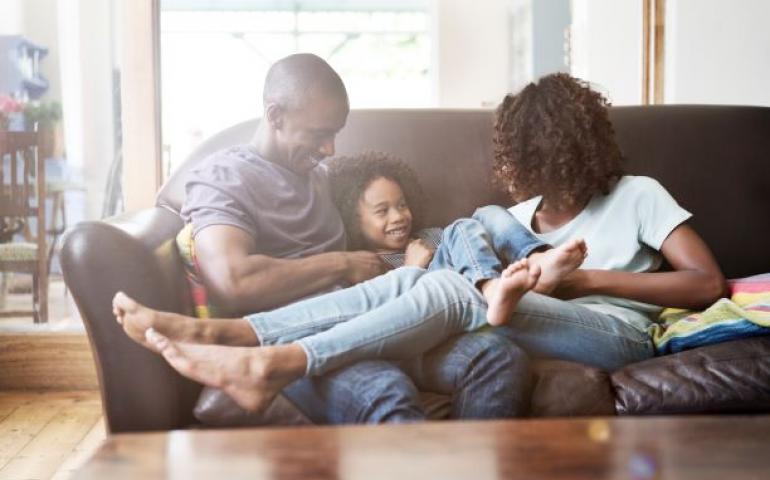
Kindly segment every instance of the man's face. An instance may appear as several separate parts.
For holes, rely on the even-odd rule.
[[[335,154],[335,136],[344,127],[349,110],[346,100],[331,96],[315,95],[306,101],[303,107],[283,110],[280,115],[280,121],[275,128],[276,134],[276,141],[279,151],[281,165],[300,175],[307,175],[322,159]]]

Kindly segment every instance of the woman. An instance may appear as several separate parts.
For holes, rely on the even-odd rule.
[[[622,158],[608,114],[608,101],[583,82],[562,73],[547,76],[523,89],[519,94],[506,96],[497,111],[495,127],[495,173],[517,204],[508,210],[540,239],[555,246],[577,236],[585,239],[588,255],[581,268],[566,276],[554,293],[555,298],[535,293],[528,294],[518,304],[510,322],[497,330],[533,354],[576,361],[609,370],[655,355],[648,328],[664,306],[699,308],[709,305],[724,294],[726,285],[723,275],[705,243],[686,222],[691,214],[680,207],[662,186],[652,178],[622,175]],[[664,260],[670,265],[671,271],[657,272]]]

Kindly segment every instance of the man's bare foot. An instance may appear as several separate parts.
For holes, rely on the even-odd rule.
[[[196,341],[197,319],[173,313],[163,312],[144,306],[122,292],[118,292],[113,299],[113,312],[126,333],[132,339],[148,348],[154,350],[153,346],[146,341],[145,331],[152,328],[177,341]]]
[[[580,267],[587,254],[587,247],[584,240],[580,239],[575,239],[569,241],[562,245],[545,251],[532,253],[528,258],[530,264],[541,266],[541,274],[536,286],[532,290],[536,292],[547,295],[552,293],[566,275]]]
[[[540,265],[530,265],[527,259],[523,259],[509,265],[502,273],[500,277],[488,281],[482,287],[482,292],[487,301],[488,306],[487,315],[487,321],[490,325],[497,326],[508,322],[522,296],[536,285],[541,274]]]
[[[145,333],[150,328],[175,341],[195,343],[221,343],[229,345],[257,345],[258,341],[253,330],[245,319],[199,319],[179,314],[154,310],[139,303],[122,292],[118,292],[113,299],[113,313],[129,337],[148,348],[153,349],[152,345],[147,343]]]
[[[264,411],[272,402],[276,395],[287,385],[305,374],[307,361],[304,350],[296,344],[265,347],[233,347],[214,345],[202,345],[174,342],[152,329],[146,331],[146,340],[154,350],[158,351],[175,370],[184,376],[205,385],[221,389],[231,397],[240,406],[246,410],[256,412]]]

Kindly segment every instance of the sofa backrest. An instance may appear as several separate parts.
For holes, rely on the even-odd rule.
[[[766,219],[770,210],[770,108],[760,107],[668,105],[659,106],[614,107],[609,110],[618,141],[627,160],[626,172],[654,177],[662,183],[684,207],[694,213],[692,224],[713,250],[727,276],[735,277],[770,271],[770,252],[765,250],[770,233],[770,223]],[[337,141],[337,155],[346,155],[365,150],[386,151],[402,157],[413,165],[425,188],[427,199],[427,221],[441,227],[456,217],[469,215],[475,207],[492,203],[507,205],[511,202],[502,190],[491,181],[493,111],[487,110],[406,109],[402,110],[353,110]],[[184,174],[209,154],[221,148],[250,141],[256,129],[257,119],[233,126],[214,136],[199,147],[160,190],[157,203],[178,211],[184,197]]]

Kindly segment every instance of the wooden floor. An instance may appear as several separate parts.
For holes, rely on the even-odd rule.
[[[52,391],[41,393],[26,391],[0,391],[0,480],[47,479],[64,480],[70,478],[75,469],[81,466],[105,439],[105,428],[98,391],[85,391],[58,392]]]
[[[49,323],[35,325],[30,317],[0,318],[0,480],[69,479],[74,471],[84,463],[101,444],[105,437],[105,428],[94,364],[86,335],[70,296],[66,295],[63,283],[60,278],[53,278],[50,285],[49,308],[50,316]],[[24,310],[31,305],[31,295],[2,292],[0,296],[1,309]]]

